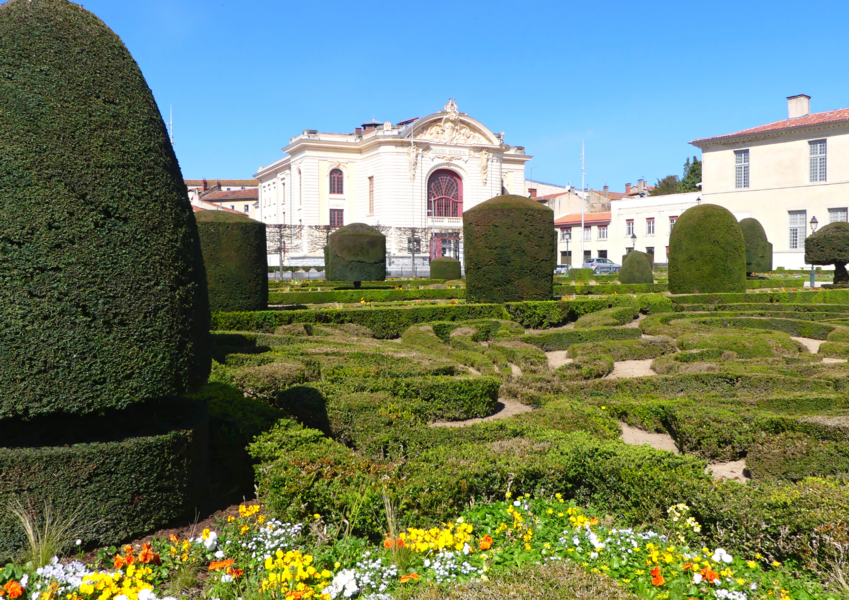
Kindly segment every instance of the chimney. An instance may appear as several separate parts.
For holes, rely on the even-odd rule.
[[[646,187],[646,183],[644,179],[639,179],[638,181],[638,185],[637,187],[638,193],[641,193],[645,191]]]
[[[606,183],[603,188],[603,196],[606,198],[610,197],[609,196],[609,187]]]
[[[355,130],[355,136],[360,137],[362,136],[363,131],[361,127],[356,127]]]
[[[203,179],[202,182],[202,191],[204,192],[208,191],[208,183],[206,179]]]
[[[537,196],[537,189],[535,188],[529,188],[530,198],[535,199]]]
[[[630,183],[626,183],[625,188],[625,194],[626,196],[630,195],[631,189],[631,185]]]
[[[801,95],[792,96],[787,98],[788,102],[788,114],[790,119],[807,116],[810,112],[810,96],[809,96],[803,94]]]

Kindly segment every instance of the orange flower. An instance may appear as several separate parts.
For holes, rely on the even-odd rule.
[[[129,566],[133,564],[135,559],[132,553],[129,553],[125,555],[124,560],[125,564]]]
[[[404,584],[405,583],[411,580],[418,581],[420,576],[416,573],[411,573],[413,574],[409,574],[403,575],[400,579],[400,583]]]
[[[174,534],[170,534],[169,537],[170,541],[175,544],[176,544],[180,541],[179,540]]]
[[[235,561],[231,559],[228,559],[223,561],[212,561],[208,567],[208,571],[213,571],[227,568],[234,564]]]
[[[691,563],[687,562],[682,566],[682,570],[685,571],[686,571],[689,569],[696,570],[696,567]]]
[[[479,540],[479,547],[483,550],[487,550],[492,546],[493,540],[490,535],[486,535],[485,537]]]
[[[19,597],[23,594],[23,590],[19,582],[15,581],[8,581],[3,588],[8,594],[10,598],[14,599]]]
[[[719,575],[709,567],[706,567],[700,571],[700,573],[704,579],[711,583],[718,579]]]
[[[125,545],[124,549],[126,553],[132,554],[133,553],[133,549],[131,545]]]
[[[385,548],[390,549],[393,547],[400,548],[404,548],[405,544],[404,540],[399,538],[394,539],[390,538],[386,538],[383,543]]]
[[[123,558],[119,555],[115,555],[113,563],[116,569],[120,569],[124,566],[124,562]]]
[[[383,543],[384,547],[388,549],[390,549],[394,546],[393,541],[391,538],[386,538]]]
[[[651,571],[652,579],[652,584],[655,586],[661,586],[665,584],[665,580],[660,571],[659,565],[657,566]]]
[[[143,546],[138,558],[141,563],[146,564],[153,560],[153,553],[150,545],[146,543]]]
[[[227,567],[226,569],[226,573],[232,576],[234,579],[239,577],[243,574],[243,570],[241,569],[231,567]]]

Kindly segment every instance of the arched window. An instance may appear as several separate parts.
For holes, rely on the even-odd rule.
[[[461,217],[463,197],[462,192],[462,180],[455,172],[443,169],[433,172],[428,181],[428,216],[437,217]]]
[[[344,177],[343,172],[339,169],[332,169],[329,176],[330,180],[330,194],[343,194],[344,192],[343,181]]]

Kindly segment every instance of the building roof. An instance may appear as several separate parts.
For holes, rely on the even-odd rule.
[[[584,226],[590,225],[603,224],[611,223],[611,212],[604,212],[602,213],[584,213]],[[554,222],[555,227],[561,227],[581,224],[581,213],[576,213],[563,216],[558,219]]]
[[[216,205],[212,205],[216,208],[204,208],[193,204],[192,206],[193,212],[201,212],[210,210],[221,211],[242,215],[244,214],[243,212]]]
[[[244,186],[246,187],[251,186],[255,187],[259,185],[259,181],[255,179],[240,179],[236,180],[222,179],[206,179],[207,183],[210,187],[214,185],[229,186]],[[185,179],[184,182],[187,187],[195,187],[202,186],[204,181],[203,179]]]
[[[810,114],[801,117],[791,118],[729,134],[693,140],[689,143],[694,145],[734,138],[776,132],[812,126],[849,121],[849,108]]]
[[[600,196],[613,200],[619,200],[626,196],[626,193],[612,192],[608,191],[605,196],[605,191],[593,190],[589,190],[592,192]],[[647,186],[647,189],[654,189]]]
[[[201,199],[208,202],[221,202],[231,200],[258,200],[258,188],[248,188],[250,189],[245,189],[226,191],[214,191],[202,195]]]

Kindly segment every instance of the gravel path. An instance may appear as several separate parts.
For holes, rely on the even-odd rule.
[[[569,350],[565,350],[561,351],[554,351],[545,353],[548,360],[549,369],[555,369],[561,366],[572,363],[573,359],[567,356]]]
[[[605,377],[609,379],[624,378],[650,376],[655,375],[655,372],[651,369],[652,359],[645,359],[641,360],[628,360],[615,362],[613,371]]]
[[[505,399],[501,399],[496,406],[496,412],[486,417],[480,418],[475,418],[462,421],[454,421],[434,422],[430,424],[433,427],[464,427],[473,424],[507,418],[523,413],[533,411],[532,407],[513,400]]]
[[[810,353],[814,354],[818,353],[820,345],[826,340],[820,340],[809,338],[791,336],[791,339],[801,343],[804,347],[805,346]]]

